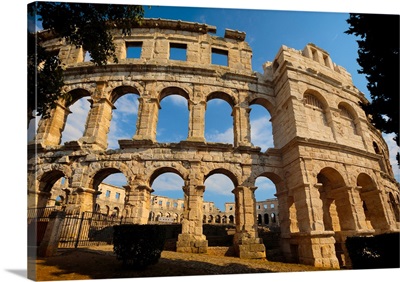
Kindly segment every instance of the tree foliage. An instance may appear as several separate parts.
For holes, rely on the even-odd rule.
[[[131,28],[138,24],[143,17],[144,11],[143,6],[131,5],[99,4],[83,3],[37,2],[28,5],[28,13],[42,24],[43,29],[51,31],[55,37],[62,38],[67,42],[90,53],[91,61],[97,65],[105,65],[110,58],[117,62],[111,29],[120,29],[124,35],[130,34]],[[50,110],[55,107],[56,100],[66,94],[62,92],[63,80],[63,68],[57,54],[53,54],[41,46],[44,39],[43,32],[28,32],[28,120],[33,110],[43,117],[47,117]]]
[[[350,27],[345,33],[354,35],[359,37],[358,44],[359,48],[357,61],[361,68],[358,72],[365,75],[368,82],[367,87],[371,96],[371,103],[362,105],[363,109],[372,117],[372,122],[376,128],[380,129],[383,133],[394,133],[397,146],[399,146],[399,19],[400,15],[370,14],[351,14],[347,21]],[[400,165],[399,155],[396,156]]]

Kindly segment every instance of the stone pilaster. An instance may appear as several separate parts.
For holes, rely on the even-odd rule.
[[[80,140],[84,147],[89,147],[95,149],[99,149],[103,150],[107,149],[107,135],[109,131],[112,114],[113,109],[115,109],[114,105],[106,98],[101,98],[97,100],[90,100],[91,104],[91,107],[83,136]]]
[[[182,233],[178,235],[177,248],[177,252],[190,253],[207,253],[208,242],[203,234],[203,225],[202,221],[203,217],[203,211],[202,207],[203,203],[203,197],[205,186],[203,185],[188,185],[183,187],[185,194],[185,203],[184,218],[182,221]]]
[[[150,204],[151,192],[153,191],[149,186],[145,185],[137,185],[136,187],[132,187],[130,190],[126,192],[126,207],[129,211],[130,217],[130,221],[135,224],[144,224],[148,223],[149,214],[150,210]]]
[[[320,188],[321,184],[311,185],[307,183],[291,189],[291,193],[293,197],[296,210],[299,232],[290,233],[290,246],[292,255],[299,263],[311,265],[318,267],[331,268],[339,268],[339,263],[337,257],[336,258],[334,231],[325,231],[325,228],[323,220],[323,205],[318,188]]]
[[[234,145],[235,147],[240,146],[251,146],[250,122],[249,116],[250,110],[250,108],[245,108],[238,106],[234,106],[233,109],[233,119],[234,127],[233,125],[234,131],[233,129],[234,137]]]
[[[235,204],[236,232],[234,236],[234,246],[236,254],[241,258],[251,258],[257,259],[266,257],[266,250],[261,238],[258,238],[256,213],[255,208],[255,199],[254,192],[256,187],[237,186],[233,191],[235,198]]]
[[[312,231],[312,232],[292,234],[292,252],[297,253],[298,257],[298,262],[302,264],[311,265],[316,267],[327,268],[340,269],[338,258],[337,260],[335,249],[335,240],[333,231]]]
[[[318,187],[311,186],[310,184],[304,184],[297,187],[291,189],[291,194],[293,195],[294,203],[296,208],[297,214],[298,227],[300,232],[324,231],[323,214],[322,200],[320,199],[320,195],[318,191]]]
[[[135,140],[145,140],[153,142],[156,142],[156,132],[158,117],[158,112],[160,108],[158,99],[152,98],[146,98],[138,97],[139,103],[137,126],[136,135],[132,138]]]
[[[189,100],[189,113],[190,111],[189,120],[189,130],[188,137],[187,141],[200,142],[205,142],[204,131],[204,126],[205,128],[204,122],[206,106],[206,103],[202,101],[197,103],[195,103]]]
[[[67,117],[69,113],[71,113],[69,109],[57,103],[55,108],[51,112],[50,117],[43,119],[43,118],[39,121],[37,133],[35,137],[35,143],[40,144],[44,146],[58,146],[61,142],[61,134],[64,129]]]
[[[73,193],[76,197],[72,200],[76,207],[79,208],[80,212],[93,212],[94,208],[95,198],[99,192],[93,189],[87,188],[77,188]]]

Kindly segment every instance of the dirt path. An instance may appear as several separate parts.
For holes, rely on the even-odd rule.
[[[40,258],[30,261],[31,265],[29,278],[39,281],[64,280],[101,279],[140,277],[184,276],[197,275],[210,275],[229,274],[252,273],[285,272],[312,271],[320,271],[321,269],[310,266],[275,262],[271,262],[264,260],[247,260],[234,257],[218,256],[207,254],[186,254],[169,251],[163,251],[159,262],[145,270],[141,271],[126,270],[122,268],[122,263],[117,260],[112,250],[112,246],[104,246],[100,247],[95,247],[65,250],[60,250],[56,256],[48,258]]]

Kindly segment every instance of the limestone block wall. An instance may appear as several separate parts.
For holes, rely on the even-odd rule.
[[[98,194],[100,183],[111,174],[121,172],[127,178],[125,214],[135,223],[146,224],[151,211],[152,183],[159,175],[167,172],[179,175],[184,181],[184,209],[182,215],[182,233],[178,239],[177,250],[185,252],[207,252],[207,242],[202,230],[205,214],[203,197],[205,180],[213,174],[222,173],[233,182],[235,235],[234,244],[237,256],[245,258],[265,258],[265,248],[257,232],[257,214],[254,194],[256,177],[266,176],[275,184],[278,201],[278,212],[283,252],[287,261],[296,261],[317,266],[338,268],[349,263],[344,244],[346,237],[358,234],[376,234],[399,230],[399,184],[395,181],[389,161],[388,149],[379,131],[374,128],[358,104],[366,98],[355,88],[348,72],[333,62],[326,51],[310,43],[301,51],[282,46],[273,61],[265,63],[263,74],[253,72],[251,64],[251,48],[245,40],[245,33],[226,29],[224,38],[214,37],[215,27],[202,24],[148,18],[126,38],[114,33],[118,62],[99,67],[84,61],[86,52],[55,38],[48,32],[47,49],[57,52],[65,66],[65,91],[71,93],[72,101],[61,101],[48,118],[40,121],[35,140],[28,145],[28,206],[46,206],[52,194],[54,184],[62,177],[66,178],[68,196],[67,205],[85,211],[95,209],[94,197]],[[187,138],[177,143],[160,143],[155,139],[161,100],[172,94],[180,95],[188,101],[189,118]],[[128,92],[139,96],[139,107],[135,133],[131,138],[119,141],[119,148],[107,151],[108,135],[115,102]],[[204,121],[207,102],[216,98],[223,99],[232,107],[234,144],[211,143],[204,139]],[[270,112],[274,145],[265,152],[252,145],[249,115],[250,105],[259,104]],[[71,105],[84,96],[91,104],[82,138],[61,145],[60,141]],[[214,53],[226,58],[226,65],[215,64],[212,59]],[[140,49],[138,57],[129,57],[129,48]],[[184,52],[184,57],[173,57],[173,51]]]

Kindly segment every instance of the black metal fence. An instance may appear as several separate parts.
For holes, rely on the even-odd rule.
[[[66,213],[60,234],[59,248],[76,248],[79,246],[87,246],[108,244],[112,244],[113,234],[113,226],[125,223],[131,222],[131,219],[127,219],[104,215],[104,214],[92,212],[66,211]],[[44,208],[40,208],[28,209],[28,246],[39,246],[42,240],[48,224],[50,214],[54,211],[62,209],[58,207],[48,207]]]

